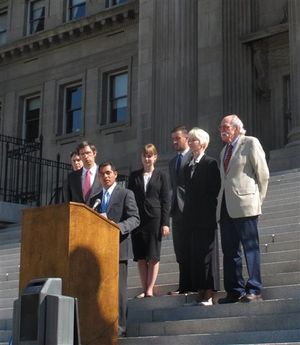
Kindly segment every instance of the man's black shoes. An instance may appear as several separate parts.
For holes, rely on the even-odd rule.
[[[227,296],[223,298],[221,298],[218,300],[218,304],[223,304],[236,303],[241,301],[241,300],[244,296],[245,295],[241,296],[236,296],[227,294]]]
[[[218,301],[219,304],[225,304],[242,302],[243,303],[255,302],[262,301],[262,297],[259,293],[258,295],[252,293],[250,294],[245,294],[240,296],[236,296],[228,294],[227,295],[226,297],[222,298],[221,297]]]
[[[241,298],[241,302],[247,303],[252,302],[257,302],[262,301],[262,296],[259,294],[255,295],[257,294],[250,293],[252,294],[247,294]]]

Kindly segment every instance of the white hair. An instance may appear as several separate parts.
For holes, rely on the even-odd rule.
[[[244,135],[246,133],[246,129],[244,129],[244,127],[243,123],[239,118],[237,115],[233,114],[232,113],[231,123],[233,126],[239,129],[239,133],[242,135]]]
[[[191,129],[188,134],[188,138],[195,138],[199,141],[201,145],[204,145],[205,149],[207,148],[210,140],[210,138],[209,134],[205,131],[197,127],[195,127]]]

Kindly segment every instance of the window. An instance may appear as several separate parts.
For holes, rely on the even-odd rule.
[[[84,0],[68,0],[67,2],[68,6],[68,10],[67,11],[68,15],[67,19],[70,20],[74,20],[85,16],[86,6],[86,1]]]
[[[128,71],[122,71],[124,72],[114,73],[108,74],[106,79],[107,81],[107,94],[106,111],[106,115],[104,119],[105,124],[112,124],[122,122],[126,122],[128,118]]]
[[[118,5],[124,4],[128,2],[128,0],[106,0],[106,6],[107,8],[110,7]]]
[[[6,43],[7,39],[7,12],[6,10],[2,10],[1,12],[0,10],[0,45],[2,45]]]
[[[29,141],[33,141],[39,137],[39,133],[40,111],[40,96],[33,96],[24,99],[24,111],[23,120],[24,118],[23,125],[23,138]]]
[[[65,134],[78,133],[81,131],[82,115],[82,84],[77,84],[63,87],[63,100],[62,123],[60,123],[59,134]]]
[[[45,1],[43,0],[39,0],[35,1],[29,1],[28,6],[29,10],[28,17],[29,21],[28,22],[28,30],[29,34],[31,34],[44,30],[45,14]]]

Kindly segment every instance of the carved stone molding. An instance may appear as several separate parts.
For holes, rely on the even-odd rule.
[[[106,33],[116,29],[124,27],[130,24],[138,15],[138,0],[119,7],[103,11],[95,15],[89,16],[73,22],[66,23],[54,29],[45,31],[31,36],[27,36],[21,39],[5,45],[0,48],[0,64],[9,63],[14,60],[23,57],[28,54],[48,48],[54,45],[67,43],[71,40],[78,40],[83,38],[87,35],[98,34],[101,30],[101,33]]]

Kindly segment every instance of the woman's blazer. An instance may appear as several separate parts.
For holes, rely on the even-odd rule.
[[[145,216],[152,218],[159,216],[161,217],[161,226],[165,225],[169,226],[169,191],[168,182],[166,174],[162,171],[155,168],[150,179],[148,183],[146,193],[144,189],[143,169],[132,172],[129,178],[128,188],[134,192],[137,204],[139,209],[141,220],[142,221]]]
[[[219,191],[221,182],[220,179],[220,173],[216,159],[204,155],[196,165],[192,178],[191,175],[192,165],[187,165],[185,169],[185,181],[186,189],[184,209],[183,213],[186,224],[194,227],[205,228],[217,228],[216,219],[217,198]]]

